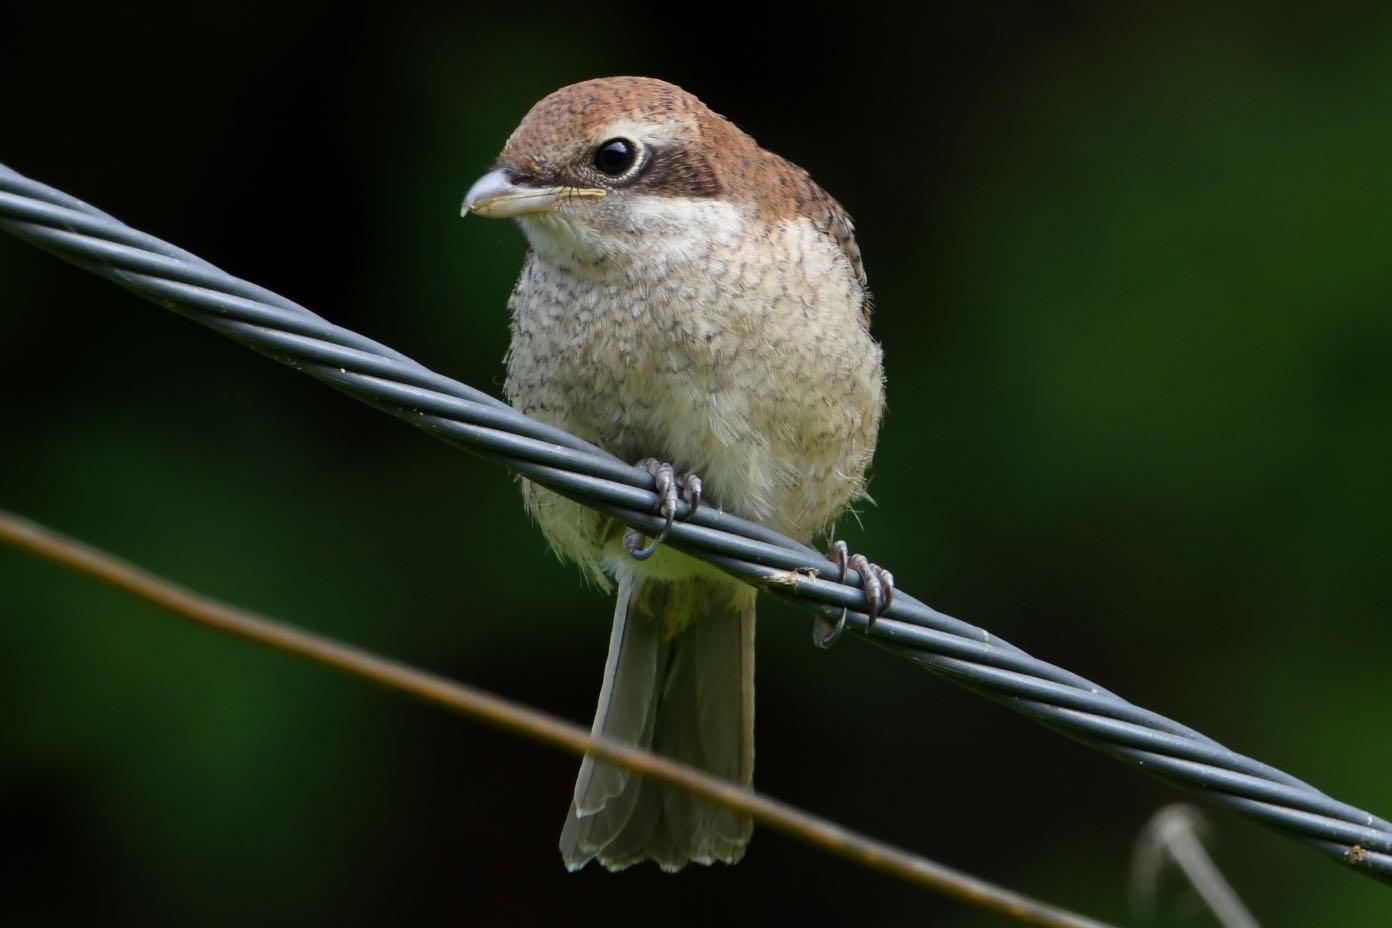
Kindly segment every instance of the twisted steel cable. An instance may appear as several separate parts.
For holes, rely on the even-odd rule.
[[[897,589],[891,607],[869,628],[858,575],[849,572],[844,582],[833,580],[841,571],[820,553],[766,528],[703,506],[688,520],[674,524],[668,543],[770,593],[811,606],[832,619],[849,609],[848,626],[893,652],[1144,771],[1318,847],[1358,871],[1392,883],[1392,823],[1326,795],[1286,773],[1235,752],[1183,725],[1130,703],[1082,677],[1038,659],[976,627],[938,612]],[[230,275],[194,255],[135,229],[67,194],[27,178],[0,163],[0,228],[368,403],[654,536],[662,527],[652,476],[578,438],[525,416],[495,398],[432,371],[388,347],[329,322],[284,297]]]

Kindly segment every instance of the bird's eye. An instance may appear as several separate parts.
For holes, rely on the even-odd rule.
[[[636,143],[624,138],[613,138],[603,143],[596,149],[594,157],[594,166],[600,172],[611,177],[620,177],[632,168],[638,156],[638,147]]]

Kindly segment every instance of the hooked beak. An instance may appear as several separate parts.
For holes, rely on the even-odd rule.
[[[513,218],[553,212],[566,200],[576,198],[598,198],[606,195],[603,189],[559,186],[547,187],[531,187],[515,184],[507,171],[500,168],[486,174],[473,184],[464,198],[461,215],[466,216],[471,213],[492,218]]]

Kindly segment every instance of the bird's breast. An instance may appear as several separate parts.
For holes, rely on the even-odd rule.
[[[534,247],[512,298],[512,336],[506,389],[511,402],[527,413],[577,433],[629,461],[652,455],[702,474],[711,498],[744,515],[774,522],[800,481],[825,479],[842,467],[855,487],[835,500],[838,507],[857,489],[866,459],[855,447],[873,441],[880,401],[879,351],[859,318],[863,291],[843,253],[813,226],[754,229],[744,218],[716,215],[692,221],[704,234],[628,243],[626,252],[593,266],[561,261]],[[795,523],[784,527],[804,535],[821,526],[800,523],[826,517],[812,501],[795,505]]]

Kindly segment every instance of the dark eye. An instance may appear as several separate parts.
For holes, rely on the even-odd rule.
[[[632,168],[637,158],[638,147],[635,143],[623,138],[613,138],[600,145],[594,155],[594,167],[603,174],[613,177],[619,177]]]

